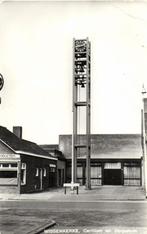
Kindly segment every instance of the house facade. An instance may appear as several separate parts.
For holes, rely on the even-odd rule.
[[[1,193],[5,192],[16,193],[27,193],[48,190],[54,187],[62,187],[64,183],[71,182],[71,168],[72,146],[72,135],[59,135],[59,145],[38,145],[32,142],[28,141],[22,139],[22,129],[19,127],[15,127],[11,133],[7,128],[0,126],[0,189]],[[117,185],[126,186],[144,186],[144,177],[145,171],[143,155],[142,151],[141,136],[134,134],[91,134],[91,165],[90,169],[91,175],[91,185],[94,186],[112,185],[119,186]],[[86,148],[77,149],[77,182],[84,186],[86,182]],[[80,135],[78,138],[78,144],[85,145],[86,140],[85,135]]]
[[[107,185],[111,185],[138,186],[143,186],[143,167],[142,158],[141,137],[140,135],[122,134],[111,134],[113,135],[106,134],[102,135],[92,134],[91,137],[91,186]],[[67,160],[66,165],[66,182],[71,182],[71,169],[72,139],[71,135],[59,135],[59,149],[63,154]],[[81,185],[85,185],[86,181],[86,150],[82,148],[77,150],[77,180]],[[85,135],[79,135],[78,138],[78,144],[84,145],[86,141]]]
[[[49,145],[45,144],[47,145],[40,145],[40,147],[44,149],[46,151],[51,155],[56,158],[57,158],[57,187],[62,187],[66,180],[66,159],[61,151],[59,151],[59,145]]]
[[[27,193],[32,192],[41,191],[57,186],[57,158],[51,155],[36,144],[32,142],[21,139],[21,128],[19,127],[14,128],[14,133],[10,132],[7,128],[0,126],[0,190],[2,194],[2,192],[17,193]]]

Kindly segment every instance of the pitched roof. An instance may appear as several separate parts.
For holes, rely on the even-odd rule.
[[[19,138],[13,133],[6,128],[1,126],[0,127],[0,140],[10,147],[10,148],[16,152],[22,152],[26,153],[33,154],[40,156],[45,156],[52,157],[48,152],[44,150],[36,144],[36,143],[25,140]]]
[[[49,150],[59,150],[59,145],[57,144],[43,144],[39,146],[43,148],[43,149],[48,151]]]
[[[141,141],[141,136],[138,134],[91,134],[91,158],[108,159],[137,159],[141,158],[142,154]],[[70,159],[71,157],[71,151],[72,139],[71,135],[60,135],[59,138],[59,150],[64,154],[65,158]],[[83,148],[79,150],[78,151],[78,157],[81,158],[85,158],[86,156],[86,150],[87,149]],[[78,135],[78,144],[82,145],[86,144],[86,139],[84,135],[80,135],[79,137]]]
[[[49,145],[46,144],[44,145],[40,145],[40,147],[48,152],[48,153],[57,158],[60,160],[66,160],[62,152],[60,151],[59,150],[59,145],[55,144],[53,145],[47,144]]]

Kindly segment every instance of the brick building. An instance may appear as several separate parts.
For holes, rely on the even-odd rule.
[[[14,127],[12,134],[7,128],[0,126],[0,188],[1,192],[26,193],[47,190],[53,187],[62,187],[64,182],[71,182],[71,171],[72,139],[71,135],[59,135],[59,145],[38,145],[32,142],[28,141],[22,139],[22,127]],[[91,186],[107,185],[140,186],[144,186],[144,172],[142,152],[141,141],[141,136],[133,134],[111,134],[113,135],[106,134],[102,135],[92,134],[91,137]],[[77,180],[81,185],[85,185],[86,179],[86,153],[84,148],[78,149],[77,166]],[[84,135],[80,135],[78,138],[78,143],[84,145],[86,140]]]
[[[12,134],[7,128],[0,126],[0,191],[2,192],[25,193],[39,191],[41,191],[57,186],[57,158],[53,156],[33,142],[27,141],[22,139],[22,127],[14,127]]]
[[[92,134],[91,137],[91,186],[104,185],[120,185],[135,186],[139,186],[143,185],[143,169],[142,156],[141,137],[140,135],[124,134],[111,134],[113,135],[106,134],[102,135]],[[71,135],[59,135],[59,150],[62,152],[66,159],[66,166],[67,170],[66,177],[66,181],[69,182],[71,181],[71,155],[72,149],[71,147],[72,143],[72,139]],[[86,179],[86,150],[82,148],[78,149],[77,166],[77,182],[84,186]],[[86,140],[85,135],[78,136],[78,144],[84,145]]]
[[[59,151],[59,145],[55,144],[53,145],[40,145],[40,147],[41,147],[51,155],[56,158],[57,158],[57,187],[62,187],[66,180],[66,159],[61,151]]]

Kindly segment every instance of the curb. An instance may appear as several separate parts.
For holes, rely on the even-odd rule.
[[[39,227],[34,229],[34,230],[27,232],[25,233],[28,234],[40,234],[42,232],[46,229],[51,227],[55,225],[57,223],[53,220],[51,220],[50,223],[45,223]]]
[[[114,201],[119,202],[125,202],[129,201],[140,202],[147,202],[147,198],[142,198],[138,199],[132,198],[121,199],[115,198],[103,198],[88,200],[90,199],[78,199],[70,200],[70,199],[65,200],[61,200],[55,199],[57,200],[47,199],[37,198],[33,199],[29,198],[25,199],[25,198],[20,199],[14,198],[9,198],[5,199],[0,199],[0,202],[13,201],[21,202],[22,201],[33,201],[38,202],[36,201],[49,202],[59,202],[64,203],[64,202],[66,203],[71,202],[69,203],[73,202],[71,203],[78,202],[76,203],[81,202],[101,202],[106,201],[110,202]]]

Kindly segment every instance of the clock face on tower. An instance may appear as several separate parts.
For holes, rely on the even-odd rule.
[[[4,84],[4,80],[2,74],[0,74],[0,91],[2,89]]]

